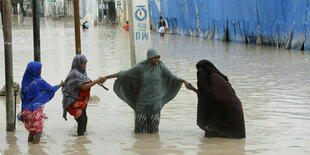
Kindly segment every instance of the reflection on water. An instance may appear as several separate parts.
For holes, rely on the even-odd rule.
[[[28,146],[28,154],[31,154],[36,155],[34,154],[43,155],[48,155],[48,153],[43,150],[46,146],[46,144],[43,145],[41,144],[36,145],[34,144],[29,143]]]
[[[245,150],[244,147],[245,143],[245,139],[232,139],[214,138],[201,138],[200,141],[199,148],[198,155],[202,155],[206,154],[206,150],[212,150],[212,153],[209,154],[224,154],[237,155],[241,155],[245,154]],[[226,149],[221,149],[224,148]]]
[[[128,106],[115,95],[112,89],[114,80],[108,80],[104,85],[111,89],[107,91],[98,86],[92,88],[91,95],[96,95],[100,100],[98,104],[89,104],[88,109],[88,127],[85,137],[76,137],[76,122],[70,115],[67,122],[62,117],[62,98],[61,91],[56,92],[55,96],[45,107],[44,112],[48,118],[44,124],[44,131],[40,145],[28,144],[27,139],[28,133],[19,120],[16,125],[16,132],[5,132],[5,98],[0,96],[0,139],[6,139],[0,141],[0,154],[47,154],[51,152],[58,154],[200,154],[310,154],[309,142],[310,136],[310,77],[310,51],[293,51],[268,47],[221,42],[175,35],[168,35],[161,37],[157,34],[153,34],[152,39],[153,46],[159,49],[161,53],[161,59],[172,72],[194,84],[196,80],[195,64],[202,59],[208,59],[216,65],[218,69],[228,76],[232,85],[243,104],[245,118],[247,138],[239,140],[218,138],[204,138],[204,132],[196,126],[196,112],[197,96],[183,87],[175,98],[165,106],[161,113],[161,121],[159,127],[159,134],[133,134],[134,122],[134,113]],[[94,79],[100,76],[117,72],[130,67],[129,44],[129,34],[123,30],[121,26],[99,25],[86,31],[81,31],[82,45],[82,52],[88,59],[87,73],[90,78]],[[72,60],[75,53],[73,19],[67,18],[55,21],[41,18],[41,43],[42,77],[51,84],[55,85],[65,78],[70,69]],[[13,41],[14,81],[20,83],[27,63],[33,60],[32,29],[32,19],[13,17]],[[5,84],[4,59],[4,52],[0,52],[0,88]],[[146,53],[142,51],[138,57],[146,57]],[[17,104],[17,112],[20,112],[20,104]],[[0,48],[4,49],[3,44],[0,44]],[[4,40],[1,32],[0,39]]]
[[[88,136],[85,136],[81,137],[75,137],[75,140],[72,141],[72,139],[66,141],[65,144],[66,150],[65,150],[61,153],[68,154],[79,154],[88,155],[90,151],[86,146],[92,143],[91,142],[87,137]]]
[[[6,132],[6,137],[7,149],[2,153],[7,154],[20,154],[20,151],[18,147],[17,146],[17,142],[16,144],[17,139],[15,135],[15,132],[8,132],[7,134]]]

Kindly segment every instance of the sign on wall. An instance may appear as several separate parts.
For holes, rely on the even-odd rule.
[[[115,8],[118,9],[122,9],[122,0],[115,0]]]
[[[132,0],[131,3],[132,8],[130,8],[130,11],[132,15],[131,14],[130,19],[133,23],[129,23],[130,27],[130,37],[131,51],[135,51],[135,55],[137,62],[139,62],[146,59],[146,55],[147,51],[151,46],[151,41],[149,19],[148,0]],[[132,27],[130,26],[133,25]]]

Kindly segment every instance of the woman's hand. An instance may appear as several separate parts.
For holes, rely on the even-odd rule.
[[[103,83],[107,80],[103,77],[100,77],[96,80],[94,81],[97,83]]]
[[[68,84],[62,80],[61,81],[59,85],[58,84],[59,88],[63,86],[66,86]]]
[[[101,78],[103,82],[102,83],[111,78],[118,78],[118,77],[120,73],[121,72],[117,72],[117,73],[112,74],[101,77],[99,78]]]
[[[194,90],[192,89],[194,88],[191,83],[187,83],[189,84],[185,84],[186,88],[190,90]]]
[[[193,87],[191,83],[187,83],[186,85],[185,83],[186,88],[193,91],[197,93],[198,91],[194,86]]]
[[[102,81],[102,82],[99,83],[104,83],[108,78],[105,76],[101,77],[100,77]]]
[[[179,80],[186,85],[189,83],[185,80],[183,79],[182,79]]]

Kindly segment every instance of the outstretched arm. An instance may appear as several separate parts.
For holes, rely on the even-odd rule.
[[[193,87],[191,83],[187,83],[186,85],[185,83],[186,88],[195,92],[198,93],[198,91],[194,86]]]
[[[81,84],[80,87],[83,91],[84,91],[90,88],[96,84],[100,82],[101,83],[103,83],[104,82],[102,77],[99,77],[99,78],[92,82],[86,83]]]
[[[181,82],[185,84],[185,86],[189,84],[188,83],[186,80],[182,79],[180,79]]]
[[[104,76],[105,77],[101,77],[105,80],[104,81],[111,78],[118,78],[118,77],[120,73],[121,72],[117,72],[117,73],[112,74]]]
[[[59,89],[60,87],[65,86],[68,84],[62,80],[61,80],[60,84],[58,85]]]
[[[194,86],[193,88],[192,84],[183,79],[180,79],[181,82],[185,84],[183,85],[185,85],[187,89],[191,90],[197,93],[198,91]]]

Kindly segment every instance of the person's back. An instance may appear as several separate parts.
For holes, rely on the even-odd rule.
[[[125,27],[125,30],[128,31],[129,31],[129,24],[127,20]]]
[[[84,22],[82,25],[82,29],[85,30],[86,28],[86,26]]]
[[[23,121],[25,128],[29,131],[28,138],[28,142],[39,143],[42,132],[44,120],[44,115],[43,113],[44,105],[48,102],[53,98],[56,91],[61,87],[65,85],[63,81],[58,85],[52,86],[45,81],[41,77],[41,72],[42,64],[38,62],[30,62],[27,66],[26,70],[23,76],[20,96],[22,104],[21,109],[21,114],[19,120]]]
[[[161,19],[159,22],[159,25],[165,27],[166,27],[166,23],[165,20]]]
[[[87,22],[86,20],[84,23],[83,21],[82,28],[84,30],[89,28],[89,26]]]
[[[220,137],[241,138],[245,138],[245,131],[243,111],[241,102],[237,96],[234,90],[229,82],[228,78],[217,69],[210,61],[206,60],[201,60],[196,64],[197,72],[197,83],[198,89],[194,88],[190,83],[187,87],[188,89],[192,90],[198,94],[197,117],[197,124],[201,129],[205,131],[205,137]]]
[[[89,23],[88,25],[87,20],[85,24],[86,29],[89,29]]]
[[[217,135],[234,138],[244,138],[245,136],[244,119],[242,106],[241,102],[228,82],[220,75],[216,73],[210,73],[209,79],[212,85],[208,85],[208,83],[203,82],[199,81],[202,86],[200,90],[204,89],[204,94],[198,94],[203,96],[209,96],[208,99],[211,100],[208,104],[209,107],[205,108],[200,110],[207,110],[212,108],[209,114],[210,115],[207,120],[207,125],[209,129],[214,130]],[[206,71],[201,71],[200,79],[203,80],[207,73],[203,73]],[[206,136],[210,136],[210,132],[206,132]],[[202,99],[201,104],[206,104]],[[200,98],[206,98],[202,97]]]
[[[165,28],[166,26],[165,20],[162,19],[162,16],[160,16],[160,19],[158,23],[158,31],[160,34],[160,36],[164,36],[165,32]]]

